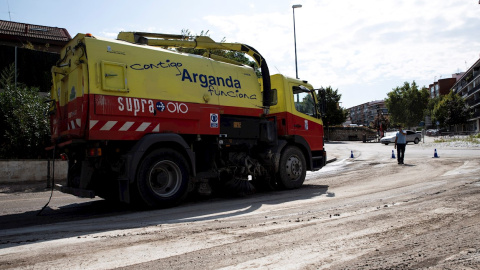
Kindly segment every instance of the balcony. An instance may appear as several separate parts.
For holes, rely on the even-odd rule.
[[[468,95],[470,95],[474,93],[479,90],[480,90],[480,85],[477,85],[477,86],[468,91]]]
[[[480,118],[480,110],[475,112],[474,111],[472,118]]]
[[[473,105],[471,106],[475,106],[480,104],[480,98],[475,98],[477,99],[473,99],[473,104],[472,102]]]
[[[478,99],[470,98],[468,99],[466,99],[465,102],[466,102],[468,106],[472,107],[476,105],[477,104],[479,100]]]

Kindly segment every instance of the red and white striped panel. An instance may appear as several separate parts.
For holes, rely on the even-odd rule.
[[[81,119],[77,118],[78,119],[70,119],[68,122],[68,130],[72,130],[74,129],[81,128]]]
[[[123,132],[127,131],[146,132],[159,132],[160,128],[160,124],[153,123],[147,122],[141,122],[119,121],[110,121],[90,120],[90,131],[118,131]]]

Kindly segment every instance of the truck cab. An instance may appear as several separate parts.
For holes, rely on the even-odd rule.
[[[308,150],[305,153],[311,152],[312,159],[311,170],[315,170],[324,166],[326,158],[324,150],[324,136],[322,116],[324,112],[323,111],[322,101],[317,100],[322,95],[320,90],[318,96],[312,85],[305,81],[286,77],[280,74],[271,75],[272,88],[278,93],[276,94],[277,100],[270,107],[270,113],[276,117],[277,123],[278,134],[286,139],[299,141]]]

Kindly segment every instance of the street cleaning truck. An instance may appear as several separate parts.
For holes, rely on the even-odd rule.
[[[153,208],[176,206],[190,194],[208,195],[212,193],[242,195],[258,190],[295,189],[303,185],[307,171],[320,170],[326,163],[322,117],[325,109],[324,91],[313,88],[307,81],[291,78],[278,74],[270,76],[266,61],[253,47],[238,43],[218,43],[206,36],[188,36],[134,32],[121,32],[115,41],[86,34],[78,34],[61,51],[60,59],[52,69],[53,83],[51,95],[50,117],[52,149],[68,162],[68,176],[65,184],[56,186],[60,191],[82,197],[101,197]],[[254,68],[211,53],[216,50],[239,52],[250,56],[258,65],[260,72],[256,72]],[[177,48],[205,49],[205,56],[180,52]]]

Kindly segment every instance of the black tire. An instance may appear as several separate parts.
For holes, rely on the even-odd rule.
[[[414,141],[415,144],[418,144],[419,143],[419,139],[417,138],[415,138]]]
[[[287,146],[282,153],[280,160],[278,176],[278,184],[281,188],[286,189],[293,189],[298,188],[302,186],[305,179],[306,173],[306,161],[304,156],[302,152],[298,147],[292,146]]]
[[[385,143],[383,144],[388,145],[390,143]]]
[[[147,155],[143,160],[139,168],[136,181],[136,186],[138,193],[138,200],[141,205],[151,208],[158,208],[169,207],[177,205],[183,201],[187,194],[189,183],[189,175],[187,163],[182,155],[176,151],[171,149],[158,149]]]

